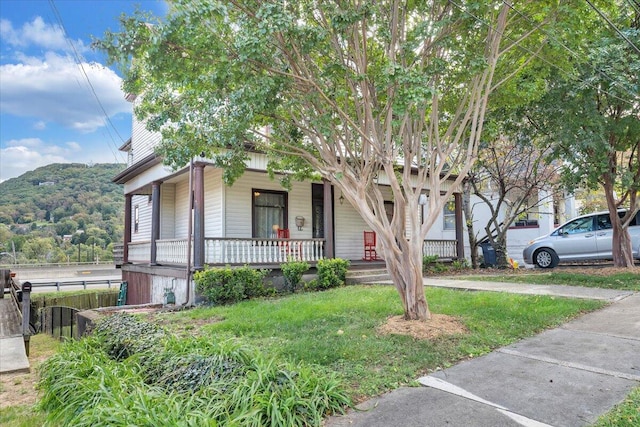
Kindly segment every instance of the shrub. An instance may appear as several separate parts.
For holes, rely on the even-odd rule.
[[[303,274],[308,271],[310,267],[308,263],[303,261],[290,261],[280,265],[281,270],[285,279],[285,289],[290,292],[295,292],[296,288],[301,281]]]
[[[239,268],[232,268],[228,266],[223,268],[215,268],[205,270],[195,273],[194,278],[196,285],[196,291],[205,297],[210,303],[217,304],[231,304],[246,299],[270,295],[272,292],[264,286],[263,280],[270,270],[259,270],[253,269],[247,266]]]
[[[440,273],[448,271],[448,267],[442,263],[438,261],[439,257],[436,255],[424,255],[423,258],[423,273]]]
[[[470,268],[470,264],[466,258],[463,258],[458,260],[454,260],[451,265],[452,269],[460,271],[461,270],[465,270]]]
[[[337,258],[331,259],[322,259],[317,262],[317,289],[327,289],[341,286],[345,284],[346,274],[349,264],[350,264],[348,260]]]
[[[179,339],[167,333],[161,336],[157,332],[159,328],[130,315],[113,315],[100,321],[96,330],[101,332],[77,341],[67,341],[59,352],[41,365],[41,409],[48,411],[48,421],[54,425],[77,426],[106,425],[185,426],[247,425],[299,426],[320,425],[325,415],[342,410],[351,403],[340,383],[333,374],[324,374],[304,364],[265,359],[258,351],[240,346],[231,341],[214,342],[211,337]],[[148,346],[126,346],[130,356],[119,361],[108,354],[114,343],[128,343],[132,334],[123,325],[131,327]]]

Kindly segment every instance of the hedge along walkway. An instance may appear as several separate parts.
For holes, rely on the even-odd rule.
[[[372,399],[357,407],[367,411],[350,411],[346,416],[328,418],[326,427],[358,426],[377,427],[421,425],[425,426],[456,425],[553,426],[582,426],[591,424],[601,415],[623,400],[634,388],[640,386],[640,293],[579,287],[528,285],[425,278],[425,285],[458,289],[478,290],[605,300],[614,303],[604,309],[586,315],[562,326],[497,350],[489,354],[421,378],[419,388],[400,388],[378,398]]]

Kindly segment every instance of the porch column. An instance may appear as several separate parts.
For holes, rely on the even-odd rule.
[[[455,226],[456,244],[456,248],[457,258],[460,259],[464,258],[464,245],[463,222],[462,197],[462,193],[454,193],[454,198]]]
[[[202,270],[204,266],[204,259],[205,237],[204,232],[205,228],[204,223],[204,171],[205,163],[197,162],[194,165],[193,193],[194,201],[194,226],[193,233],[194,251],[193,266],[194,270]]]
[[[323,179],[323,202],[324,224],[325,244],[324,246],[326,258],[335,258],[334,226],[333,221],[333,208],[332,185],[327,179]]]
[[[160,187],[161,183],[156,181],[151,184],[152,188],[152,213],[151,236],[151,244],[150,265],[157,265],[157,242],[160,238]]]
[[[128,247],[131,241],[132,215],[132,194],[125,194],[125,208],[124,231],[124,237],[123,241],[124,245],[123,250],[123,264],[128,263]]]

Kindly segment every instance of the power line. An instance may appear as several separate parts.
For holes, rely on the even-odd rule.
[[[538,30],[542,32],[551,40],[552,40],[561,46],[570,53],[577,59],[581,57],[581,55],[553,36],[547,31],[541,28]],[[506,1],[502,2],[519,15],[521,16],[533,25],[537,25],[531,18],[522,12],[517,9],[510,3]],[[615,82],[615,79],[602,70],[594,67],[594,71],[595,71],[603,76],[613,83]],[[637,95],[629,93],[633,97]],[[560,69],[559,66],[555,68]]]
[[[548,65],[558,70],[564,75],[571,76],[569,72],[561,68],[535,52],[521,45],[510,36],[502,32],[500,34],[515,42],[515,46],[520,49],[541,60]],[[573,76],[574,79],[596,90],[622,102],[634,106],[633,102],[610,93],[583,80]],[[473,18],[478,22],[486,26],[493,31],[497,31],[492,25],[470,12],[469,12],[453,0],[448,0],[451,3],[464,13]]]
[[[637,47],[624,33],[620,31],[610,19],[599,9],[589,0],[585,0],[593,10],[597,12],[599,16],[607,22],[609,26],[613,28],[628,44],[640,54],[640,48]]]
[[[627,0],[627,1],[637,13],[640,13],[640,3],[636,0]]]
[[[106,120],[122,143],[125,141],[111,120],[98,95],[84,67],[83,62],[74,44],[69,36],[61,16],[53,0],[48,0],[53,11],[55,17],[62,31],[66,41],[70,46],[74,56],[76,63],[79,67],[83,76],[87,83],[93,96],[97,103]],[[110,150],[114,156],[117,163],[119,159],[117,155],[118,148],[113,137],[109,130],[109,134],[113,147],[109,146]],[[120,162],[122,162],[122,156],[120,156]],[[114,151],[113,148],[117,150]]]

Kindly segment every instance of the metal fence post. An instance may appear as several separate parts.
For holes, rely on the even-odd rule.
[[[31,306],[30,301],[30,294],[32,289],[32,285],[29,281],[22,283],[22,330],[25,348],[26,355],[29,356],[29,347],[31,331],[30,330],[30,310]]]

